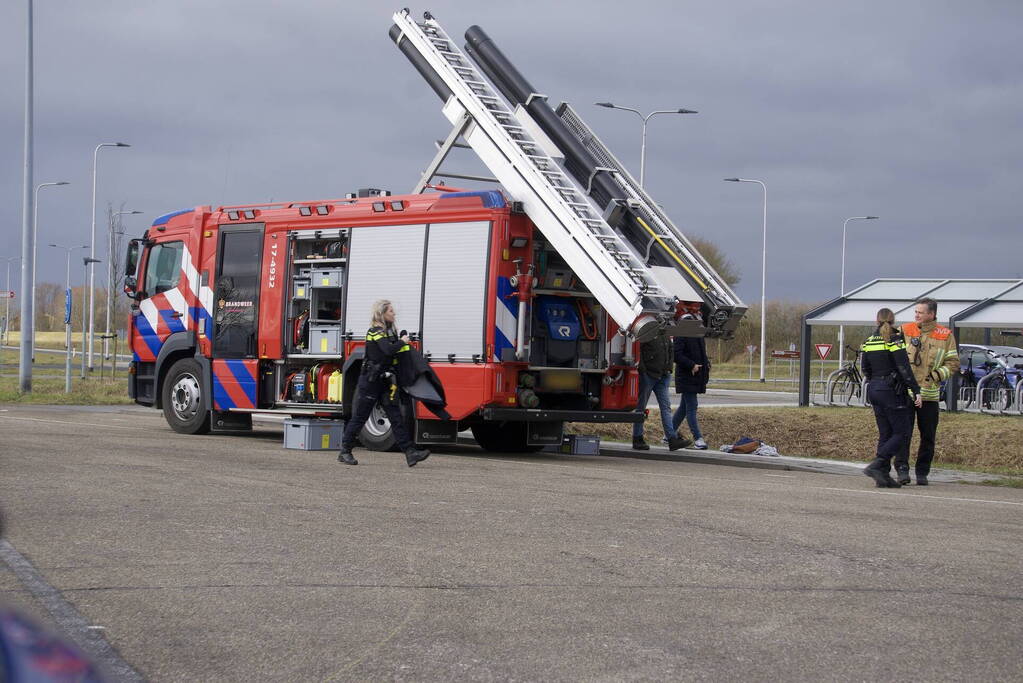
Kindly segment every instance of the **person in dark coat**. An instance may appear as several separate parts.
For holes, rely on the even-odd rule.
[[[706,345],[704,337],[674,337],[673,344],[675,367],[675,390],[681,396],[679,405],[672,417],[672,426],[676,432],[685,418],[694,438],[693,448],[703,450],[708,448],[700,430],[697,417],[698,395],[705,393],[710,374],[711,365],[706,352]],[[693,313],[688,313],[681,319],[694,319]]]

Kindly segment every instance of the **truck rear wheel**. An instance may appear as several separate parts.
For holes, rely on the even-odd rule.
[[[483,449],[491,452],[504,453],[533,453],[542,449],[543,445],[527,445],[527,422],[500,421],[498,422],[484,422],[471,427],[474,438]]]
[[[210,432],[210,412],[204,408],[205,402],[202,392],[201,369],[199,363],[193,359],[185,358],[179,360],[172,365],[165,378],[162,389],[162,405],[166,421],[174,431],[186,434],[204,434]]]
[[[393,451],[400,450],[389,419],[380,404],[376,403],[369,417],[359,433],[358,439],[368,450],[379,451]],[[405,421],[405,426],[409,435],[414,438],[413,411],[411,398],[406,394],[399,392],[399,406]],[[361,397],[360,392],[357,388],[352,405],[358,405]]]

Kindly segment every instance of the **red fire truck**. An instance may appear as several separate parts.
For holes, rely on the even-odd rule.
[[[130,242],[125,290],[134,301],[130,318],[131,371],[128,391],[137,403],[162,409],[172,429],[185,433],[250,429],[253,413],[268,412],[341,418],[350,415],[373,301],[384,298],[394,302],[400,328],[407,330],[444,385],[451,420],[441,420],[407,397],[402,408],[418,444],[451,443],[459,431],[470,427],[480,446],[492,450],[528,450],[561,442],[563,422],[636,422],[638,378],[634,360],[638,343],[664,328],[683,334],[730,335],[746,308],[567,104],[557,110],[508,106],[432,18],[417,24],[404,11],[396,14],[391,37],[445,102],[443,112],[455,126],[412,194],[393,196],[381,190],[361,190],[342,199],[185,209],[159,217],[141,239]],[[431,184],[451,147],[461,138],[492,172],[504,190],[462,191]],[[395,442],[384,414],[374,414],[359,437],[365,447],[390,450]],[[698,322],[679,320],[685,303],[699,303],[702,315]],[[490,80],[502,81],[501,65],[486,64]],[[468,54],[484,53],[478,27]]]

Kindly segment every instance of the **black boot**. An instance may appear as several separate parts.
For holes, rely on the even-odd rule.
[[[910,485],[911,481],[909,474],[908,469],[901,469],[897,471],[897,480],[900,485]]]
[[[339,453],[338,457],[338,461],[350,465],[357,465],[358,461],[354,457],[350,447],[342,446]]]
[[[642,436],[637,438],[633,438],[633,442],[632,447],[635,450],[649,450],[650,448],[648,444],[647,444]]]
[[[864,474],[875,481],[876,487],[881,488],[900,488],[901,486],[898,482],[891,478],[889,473],[890,465],[890,460],[883,458],[875,458],[864,470]]]
[[[928,486],[928,480],[927,475],[918,473],[916,475],[916,482],[918,486]],[[907,477],[908,479],[908,474]]]
[[[689,438],[677,436],[668,439],[668,446],[670,451],[674,451],[682,448],[686,448],[692,445],[693,441]]]
[[[408,467],[413,467],[418,463],[426,460],[430,454],[430,450],[423,449],[421,450],[413,447],[406,450],[406,460]]]

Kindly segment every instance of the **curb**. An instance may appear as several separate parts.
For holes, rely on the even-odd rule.
[[[651,445],[651,451],[634,452],[628,444],[602,444],[599,455],[603,457],[618,457],[645,460],[670,461],[772,470],[813,472],[827,474],[860,474],[865,464],[848,463],[837,461],[828,461],[806,460],[781,456],[755,456],[743,454],[733,454],[715,450],[697,451],[682,449],[678,451],[670,451],[664,446]]]

